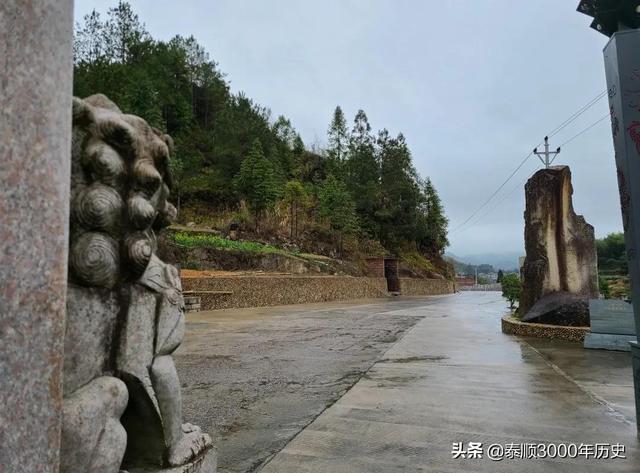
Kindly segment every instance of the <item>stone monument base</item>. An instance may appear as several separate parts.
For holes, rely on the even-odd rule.
[[[586,335],[584,343],[584,348],[591,349],[598,349],[618,351],[630,351],[629,343],[636,340],[636,336],[624,335],[591,333]]]
[[[590,349],[601,349],[621,351],[630,351],[629,342],[636,340],[636,334],[633,308],[631,304],[621,300],[611,300],[593,299],[589,301],[589,306],[591,325],[591,333],[586,336],[584,343],[584,347]]]
[[[527,313],[522,316],[522,321],[563,326],[590,326],[588,299],[584,296],[561,291],[545,294],[533,305]]]

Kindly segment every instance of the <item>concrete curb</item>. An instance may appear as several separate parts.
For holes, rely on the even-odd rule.
[[[508,315],[501,318],[501,322],[502,332],[511,335],[528,336],[541,338],[556,339],[579,342],[582,343],[585,337],[590,331],[590,327],[576,327],[522,322],[512,316]]]

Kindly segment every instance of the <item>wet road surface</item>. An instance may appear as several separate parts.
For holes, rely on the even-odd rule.
[[[185,421],[191,422],[216,435],[220,473],[256,471],[266,459],[284,447],[296,434],[358,381],[371,366],[411,327],[421,319],[419,315],[388,314],[409,303],[376,299],[372,301],[363,301],[215,311],[187,314],[187,332],[183,343],[176,354],[176,363],[182,386]]]
[[[500,318],[507,308],[499,293],[472,292],[440,297],[398,299],[368,303],[314,305],[199,314],[190,318],[189,334],[179,352],[178,365],[184,388],[186,419],[220,432],[218,447],[222,471],[261,471],[265,473],[400,472],[640,472],[633,404],[632,375],[628,353],[583,350],[578,344],[512,337],[500,333]],[[490,444],[542,444],[624,444],[626,459],[563,458],[489,460],[485,450]],[[482,442],[483,458],[452,458],[453,442]]]

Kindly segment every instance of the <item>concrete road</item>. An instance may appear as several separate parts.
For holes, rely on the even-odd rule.
[[[343,395],[421,316],[408,310],[400,314],[396,309],[424,304],[420,302],[376,299],[372,301],[362,301],[245,309],[222,310],[187,314],[187,332],[183,343],[176,354],[176,362],[182,385],[185,420],[199,425],[206,431],[216,433],[220,473],[256,471],[266,459],[281,449],[313,419]]]
[[[397,311],[397,316],[409,312],[422,315],[422,319],[372,367],[358,383],[295,438],[260,471],[264,473],[313,472],[332,473],[419,472],[640,472],[635,421],[627,407],[632,395],[629,354],[589,352],[571,343],[542,347],[500,333],[499,317],[505,306],[498,293],[479,293],[475,292],[424,301]],[[487,458],[486,449],[490,444],[534,444],[540,443],[591,444],[600,443],[625,445],[625,459],[509,459],[494,461]],[[466,451],[470,442],[482,442],[484,458],[452,458],[453,442],[463,442]],[[599,386],[609,375],[618,383],[617,387]],[[593,374],[586,368],[594,358]]]
[[[401,299],[363,304],[340,304],[203,313],[190,317],[189,332],[178,356],[179,372],[184,384],[186,418],[210,429],[222,428],[219,444],[222,471],[261,471],[265,473],[452,472],[640,472],[629,355],[624,353],[588,351],[575,344],[513,337],[500,333],[500,318],[506,307],[499,294],[474,292],[441,297]],[[534,445],[538,456],[544,455],[538,444],[574,444],[583,454],[576,458],[489,460],[486,453],[490,444],[501,445],[517,456],[521,444]],[[626,459],[584,459],[594,444],[624,444]],[[452,458],[453,442],[462,442],[468,451],[470,442],[482,443],[482,458]],[[594,451],[611,456],[611,447],[594,447]]]

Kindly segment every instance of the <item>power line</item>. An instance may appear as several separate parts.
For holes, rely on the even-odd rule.
[[[569,139],[562,144],[561,147],[564,146],[580,136],[585,133],[608,117],[610,117],[610,113],[609,112],[595,122],[590,125]]]
[[[487,211],[481,214],[478,219],[471,223],[467,226],[456,231],[453,231],[452,234],[457,234],[469,229],[486,217],[486,216],[490,214],[510,197],[525,184],[528,179],[528,175],[524,180],[520,181],[517,186],[510,191],[500,200],[494,205],[488,208]]]
[[[482,214],[479,219],[469,225],[466,229],[470,228],[492,212],[510,197],[514,192],[522,187],[528,178],[527,176],[519,185],[514,188],[502,199],[495,205],[489,208],[488,211]],[[566,145],[591,129],[611,115],[608,113],[570,138],[561,145],[561,147]],[[465,230],[464,225],[466,222],[470,221],[472,217],[478,213],[480,209],[468,219],[461,225],[460,225],[451,231],[452,234],[457,233],[462,230]],[[523,161],[516,169],[516,171],[521,168],[524,163]],[[499,189],[503,187],[506,182],[506,180]],[[528,159],[528,157],[524,160]]]
[[[587,110],[601,99],[607,94],[606,89],[591,100],[566,120],[548,134],[549,137],[553,137],[563,129],[574,121]]]
[[[483,204],[462,223],[452,230],[451,231],[453,232],[462,227],[468,222],[488,204],[493,198],[507,183],[518,171],[533,154],[532,150],[520,163],[510,175],[506,179]]]
[[[528,154],[505,180],[489,197],[486,201],[463,222],[450,231],[454,233],[462,228],[478,214],[483,209],[488,205],[491,201],[534,153],[534,150]],[[568,118],[555,128],[548,136],[553,136],[558,133],[576,120],[581,115],[594,105],[606,95],[607,91],[604,90],[575,112]],[[561,146],[565,145],[587,131],[608,116],[610,115],[608,114],[570,139]],[[537,148],[543,142],[541,142],[535,147]]]
[[[466,227],[459,230],[454,233],[459,233],[460,231],[464,231],[470,228],[474,225],[479,222],[485,217],[491,213],[503,203],[510,197],[518,190],[521,189],[528,179],[529,177],[528,175],[521,181],[520,181],[518,185],[513,188],[500,200],[494,205],[488,208],[487,211],[479,215],[479,216],[476,220],[472,222]]]

